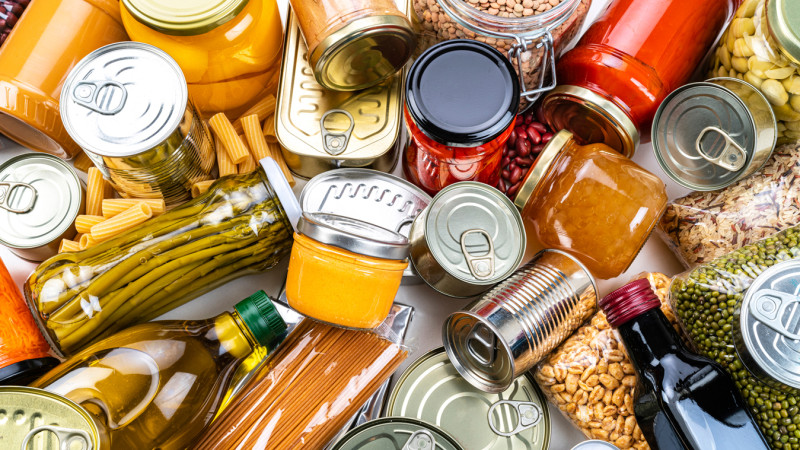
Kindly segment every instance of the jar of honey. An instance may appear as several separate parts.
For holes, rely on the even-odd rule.
[[[605,144],[577,145],[571,132],[562,130],[549,142],[533,165],[514,200],[515,205],[521,210],[530,249],[547,248],[562,250],[576,257],[596,277],[606,279],[617,277],[628,268],[649,236],[666,206],[667,198],[664,182]]]
[[[190,95],[202,115],[209,116],[217,112],[226,112],[234,118],[260,98],[260,94],[273,91],[277,88],[282,42],[282,27],[276,0],[186,0],[165,2],[160,0],[121,0],[122,21],[131,39],[153,45],[167,52],[180,66],[188,83]]]

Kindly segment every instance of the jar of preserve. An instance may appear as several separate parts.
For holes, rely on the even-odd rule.
[[[570,130],[581,143],[603,142],[626,156],[632,156],[639,141],[648,142],[653,118],[659,105],[670,92],[687,82],[733,13],[740,0],[613,0],[608,8],[586,32],[575,47],[560,58],[556,66],[558,86],[545,96],[542,106],[544,117],[552,128]]]
[[[131,39],[153,45],[163,50],[176,60],[186,78],[190,94],[199,110],[206,116],[222,111],[236,117],[259,98],[261,93],[274,91],[277,87],[282,43],[282,26],[276,0],[199,0],[172,2],[157,0],[121,0],[122,21]]]
[[[736,77],[750,83],[761,91],[771,104],[778,121],[778,145],[797,141],[800,137],[800,17],[796,13],[799,5],[789,0],[745,0],[737,11],[735,17],[721,38],[710,66],[710,76]]]
[[[431,195],[451,184],[462,181],[479,181],[493,186],[499,181],[503,148],[513,129],[518,107],[519,83],[513,68],[507,58],[489,45],[469,40],[453,40],[438,44],[424,52],[411,67],[406,82],[406,99],[404,115],[410,139],[403,159],[404,171],[408,179]]]
[[[664,184],[659,178],[640,167],[605,144],[578,145],[570,132],[562,130],[549,142],[533,165],[514,200],[516,206],[521,210],[529,248],[546,248],[562,250],[576,257],[595,276],[602,279],[615,278],[629,267],[657,223],[666,206],[667,198]]]
[[[526,107],[536,100],[541,93],[553,88],[555,84],[554,62],[556,57],[575,38],[583,23],[591,4],[591,0],[529,1],[508,1],[501,5],[496,1],[479,2],[475,0],[412,0],[420,47],[425,49],[439,42],[454,39],[471,39],[486,43],[509,57],[518,72],[521,89],[520,106]],[[545,77],[539,75],[548,72],[550,82],[548,86],[544,86]]]

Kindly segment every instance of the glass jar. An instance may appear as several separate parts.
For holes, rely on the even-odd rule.
[[[562,130],[550,141],[532,167],[515,198],[515,204],[522,212],[529,247],[560,249],[576,257],[598,278],[607,279],[618,276],[628,268],[647,239],[665,208],[667,199],[664,183],[658,178],[604,144],[577,145],[570,132]]]
[[[185,75],[190,95],[203,115],[208,116],[221,111],[236,117],[265,93],[275,91],[278,80],[282,42],[282,26],[276,0],[255,1],[243,0],[210,0],[187,2],[164,2],[160,0],[121,0],[122,22],[132,40],[148,43],[163,50],[175,59]]]
[[[559,59],[556,69],[559,86],[545,96],[542,105],[544,116],[552,128],[570,130],[582,143],[603,142],[626,156],[632,156],[640,140],[648,142],[654,113],[665,97],[673,90],[687,82],[733,13],[739,0],[613,0],[608,8],[586,32],[575,47]]]
[[[408,179],[431,195],[451,184],[462,181],[478,181],[494,186],[499,180],[503,149],[513,129],[518,108],[519,86],[513,67],[505,57],[489,45],[469,40],[454,40],[441,43],[425,51],[411,67],[406,82],[404,115],[410,138],[403,160],[404,171]]]
[[[413,0],[414,20],[419,34],[420,48],[425,49],[441,41],[465,38],[487,43],[511,59],[518,73],[522,92],[520,107],[526,107],[536,100],[540,94],[554,87],[555,73],[554,67],[555,57],[570,43],[580,30],[591,4],[591,0],[563,0],[553,8],[545,0],[541,7],[545,11],[521,10],[522,18],[509,12],[509,17],[501,16],[496,7],[482,12],[466,0]],[[552,78],[550,85],[544,86],[544,77],[539,75],[546,70]]]
[[[794,142],[800,139],[800,37],[800,16],[790,13],[790,9],[796,9],[799,5],[785,0],[745,0],[737,11],[735,17],[721,38],[715,53],[709,72],[710,76],[737,77],[759,88],[772,105],[778,122],[778,144]]]
[[[286,296],[290,306],[303,315],[328,323],[349,328],[370,329],[376,327],[387,317],[402,279],[403,272],[408,265],[409,240],[398,233],[361,221],[327,213],[305,213],[298,223],[298,231],[294,237],[286,284]]]

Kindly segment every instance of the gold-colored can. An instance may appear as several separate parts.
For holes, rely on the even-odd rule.
[[[402,124],[403,81],[405,69],[398,75],[370,88],[354,92],[332,91],[326,89],[315,80],[313,70],[306,58],[308,51],[295,16],[290,12],[287,22],[281,73],[275,117],[276,135],[282,147],[284,157],[290,169],[300,177],[310,178],[328,170],[344,167],[357,167],[368,168],[389,172],[393,169],[405,140]],[[405,3],[401,11],[408,14],[409,5]]]

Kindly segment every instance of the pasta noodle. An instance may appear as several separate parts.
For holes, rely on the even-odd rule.
[[[93,215],[78,215],[75,220],[74,224],[76,229],[80,233],[90,233],[92,226],[104,221],[108,217]]]
[[[206,181],[201,181],[193,183],[191,190],[191,194],[193,198],[194,198],[208,191],[209,187],[217,180],[204,180]]]
[[[80,239],[79,244],[80,250],[84,250],[96,244],[98,242],[91,236],[93,235],[86,233],[88,234],[83,234]]]
[[[154,216],[165,212],[166,208],[164,199],[105,199],[102,203],[102,214],[104,218],[109,218],[115,216],[120,213],[139,203],[147,203],[150,207]]]
[[[80,250],[80,243],[75,241],[66,239],[62,239],[59,246],[58,253],[67,252],[74,252]]]
[[[406,350],[373,332],[345,329],[305,319],[291,333],[230,404],[201,436],[194,448],[198,450],[225,449],[264,449],[323,448],[353,416],[368,398],[393,372],[407,356]]]
[[[88,169],[88,178],[86,190],[86,214],[89,215],[99,216],[102,214],[101,209],[103,200],[107,192],[106,182],[99,169],[92,167]]]
[[[245,161],[237,166],[237,170],[239,174],[244,174],[251,173],[257,169],[258,165],[255,159],[250,155]]]
[[[278,143],[275,130],[275,121],[274,114],[267,117],[264,121],[262,132],[268,142]]]
[[[250,115],[242,118],[241,121],[243,125],[245,137],[252,152],[256,160],[260,160],[271,155],[266,141],[262,133],[258,118],[256,115]]]
[[[126,210],[106,220],[91,227],[91,237],[97,242],[102,242],[133,227],[142,223],[153,216],[152,208],[146,203],[139,202]]]
[[[73,165],[76,169],[84,172],[88,172],[89,168],[95,167],[92,161],[82,150],[73,160]]]
[[[234,127],[238,133],[242,133],[243,127],[242,118],[247,116],[254,115],[258,115],[258,121],[260,122],[273,113],[276,105],[276,98],[273,94],[269,94],[252,106],[239,117],[234,125]]]
[[[222,177],[229,175],[237,174],[237,169],[236,164],[232,163],[219,138],[215,136],[215,144],[217,155],[217,160],[219,176]]]
[[[217,113],[209,119],[209,125],[222,144],[231,160],[235,164],[241,164],[246,158],[250,154],[239,137],[233,126],[224,113]]]
[[[285,161],[279,144],[275,143],[268,142],[268,146],[270,150],[270,156],[278,163],[286,178],[290,185],[294,186],[295,181]]]

